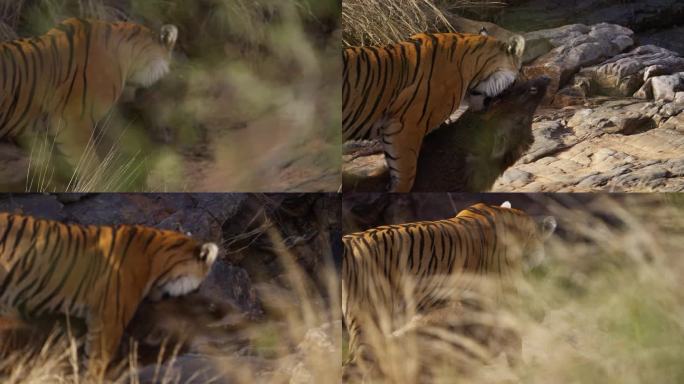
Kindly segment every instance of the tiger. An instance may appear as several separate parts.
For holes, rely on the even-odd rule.
[[[372,360],[373,353],[364,336],[364,328],[374,330],[371,335],[390,335],[409,323],[400,317],[415,310],[415,319],[458,303],[463,294],[471,289],[478,278],[488,277],[502,284],[509,282],[525,267],[532,267],[542,262],[543,244],[556,229],[556,219],[548,215],[540,221],[511,206],[510,202],[505,202],[500,206],[492,206],[480,203],[463,210],[451,219],[384,226],[343,236],[344,249],[342,271],[342,312],[349,336],[347,365],[353,365],[359,360]]]
[[[51,136],[65,139],[63,145],[71,145],[67,154],[79,159],[85,151],[98,122],[102,120],[121,97],[125,87],[149,87],[170,72],[171,56],[178,37],[178,28],[172,25],[163,25],[158,32],[136,23],[126,22],[112,22],[71,18],[62,22],[42,36],[0,43],[0,139],[16,139],[35,132],[46,125]]]
[[[0,318],[5,313],[20,313],[23,318],[29,319],[58,314],[84,319],[87,327],[85,352],[88,357],[87,372],[96,377],[102,377],[119,344],[125,328],[143,299],[158,300],[164,297],[181,296],[197,289],[207,275],[218,255],[218,246],[212,242],[201,243],[186,234],[136,225],[102,226],[84,226],[2,212],[0,216]]]
[[[497,96],[514,82],[521,68],[525,41],[520,35],[514,35],[506,42],[498,41],[483,30],[480,34],[443,33],[419,34],[412,36],[409,40],[386,46],[348,47],[343,50],[343,83],[342,88],[343,110],[343,140],[377,140],[381,142],[391,177],[389,188],[390,192],[410,192],[415,177],[417,160],[424,136],[439,127],[442,122],[455,120],[471,103],[481,109],[480,101],[484,98]]]

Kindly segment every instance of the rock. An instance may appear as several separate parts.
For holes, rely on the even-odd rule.
[[[580,23],[589,25],[601,22],[622,25],[639,32],[655,30],[677,25],[681,25],[681,21],[684,17],[684,4],[679,0],[631,0],[627,1],[615,0],[588,0],[576,1],[571,4],[571,8],[566,0],[528,0],[519,5],[515,4],[509,5],[502,14],[500,22],[502,26],[511,30],[521,30],[525,31],[556,27],[573,23]]]
[[[679,73],[667,76],[658,76],[651,79],[652,84],[653,96],[654,100],[675,101],[675,94],[679,91],[684,91],[684,71]]]
[[[531,62],[550,51],[554,48],[553,44],[548,40],[544,38],[533,38],[525,37],[525,51],[523,57],[523,63],[526,64]]]
[[[684,114],[680,113],[679,115],[672,117],[665,121],[665,122],[662,126],[663,129],[670,129],[684,131]]]
[[[66,220],[67,214],[64,210],[64,205],[58,199],[56,195],[28,194],[18,194],[4,197],[0,199],[0,212],[7,212],[26,215],[30,215],[46,219],[55,220]]]
[[[629,135],[642,132],[656,127],[654,117],[658,109],[654,108],[654,104],[645,102],[639,102],[628,100],[619,100],[617,101],[609,101],[603,104],[600,108],[594,109],[581,109],[574,116],[568,120],[567,126],[574,130],[575,134],[579,136],[594,137],[601,134],[610,133]]]
[[[542,38],[547,40],[555,47],[566,45],[571,39],[588,34],[591,30],[591,28],[582,24],[570,24],[561,27],[541,30],[526,33],[524,36],[527,39],[537,39]]]
[[[504,173],[494,185],[493,192],[569,192],[612,191],[635,192],[666,191],[684,191],[684,160],[682,156],[684,150],[684,106],[676,103],[650,102],[631,99],[608,100],[604,99],[591,99],[590,107],[564,109],[568,116],[559,116],[551,110],[542,110],[533,126],[535,142],[529,153]]]
[[[534,112],[543,96],[549,80],[544,77],[517,84],[494,101],[486,112],[467,112],[455,123],[442,127],[429,135],[424,140],[417,166],[417,174],[413,190],[430,192],[439,191],[487,191],[499,175],[525,153],[532,143],[531,125]],[[343,168],[344,191],[383,191],[389,179],[386,165],[383,155],[374,155],[346,161]]]
[[[259,316],[262,312],[256,297],[256,293],[251,285],[251,280],[246,270],[232,265],[219,258],[200,288],[200,294],[212,300],[212,302],[219,303],[236,307],[243,313],[248,314],[250,318]]]
[[[650,77],[658,75],[667,75],[684,71],[684,58],[669,50],[651,45],[637,47],[631,51],[611,58],[599,64],[582,69],[579,73],[578,77],[590,79],[592,87],[591,95],[602,95],[622,97],[628,97],[633,95],[643,98],[649,96],[646,90],[636,95],[635,94]]]
[[[582,90],[581,87],[573,86],[571,87],[565,87],[561,89],[553,96],[552,103],[553,106],[561,108],[571,106],[584,104],[587,99],[587,93]]]
[[[136,224],[154,226],[158,228],[191,233],[196,238],[208,241],[221,242],[222,230],[223,223],[234,215],[240,205],[248,196],[236,194],[100,194],[79,200],[67,205],[67,211],[72,219],[83,224],[106,225],[129,224]]]
[[[678,53],[680,56],[684,56],[684,26],[676,26],[671,28],[665,29],[660,28],[656,30],[645,31],[638,34],[638,39],[642,45],[654,45],[662,47]]]
[[[544,102],[549,103],[553,100],[553,96],[560,89],[583,67],[599,63],[622,52],[633,45],[632,31],[621,26],[602,23],[590,27],[579,24],[570,25],[554,29],[532,32],[524,35],[529,38],[547,38],[556,48],[523,67],[522,72],[526,77],[547,76],[552,80]]]
[[[532,128],[535,138],[534,143],[526,155],[520,161],[523,163],[529,163],[550,155],[564,148],[568,145],[563,138],[570,136],[572,131],[565,126],[561,121],[543,121],[532,124]],[[519,178],[515,173],[507,175],[508,177]]]
[[[7,191],[25,191],[27,188],[26,177],[29,166],[29,156],[21,149],[13,144],[5,142],[0,142],[0,190]]]
[[[682,105],[684,105],[684,92],[677,92],[675,96],[675,104]]]

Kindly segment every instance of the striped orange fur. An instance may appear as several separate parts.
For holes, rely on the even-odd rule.
[[[486,97],[497,96],[517,78],[525,43],[521,36],[515,36],[508,42],[502,42],[485,35],[471,35],[455,33],[439,33],[435,34],[419,34],[406,41],[383,47],[352,47],[343,50],[343,137],[344,141],[376,139],[382,143],[391,177],[390,192],[407,192],[411,189],[415,176],[417,159],[424,136],[467,106],[473,95],[480,94]]]
[[[508,202],[499,207],[479,204],[467,208],[451,219],[384,226],[344,236],[344,251],[342,273],[342,301],[343,315],[349,334],[349,351],[351,359],[355,359],[364,349],[363,330],[370,326],[377,333],[392,332],[404,325],[400,316],[412,311],[424,314],[439,308],[447,302],[452,302],[480,276],[501,281],[507,280],[526,263],[533,264],[537,262],[542,242],[555,230],[555,219],[548,217],[540,224],[521,210],[511,208]]]
[[[107,364],[116,351],[125,328],[142,300],[146,297],[157,299],[164,295],[183,295],[197,288],[209,271],[217,256],[218,248],[214,243],[201,243],[181,233],[140,226],[84,226],[3,213],[0,216],[0,313],[18,312],[27,319],[52,314],[64,314],[85,319],[88,329],[86,351],[89,355],[89,372],[97,376],[104,374]]]

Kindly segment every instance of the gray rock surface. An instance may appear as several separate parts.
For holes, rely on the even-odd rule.
[[[29,164],[29,156],[22,150],[18,147],[10,143],[0,142],[0,189],[7,191],[21,191],[26,190],[26,180]]]
[[[643,31],[644,26],[657,24],[659,17],[665,27],[684,11],[684,3],[668,1],[647,2],[637,1],[619,6],[605,6],[609,3],[587,0],[574,10],[585,17],[572,16],[574,24],[528,32],[524,37],[532,39],[545,39],[554,46],[552,50],[523,67],[523,73],[533,77],[544,73],[552,79],[545,101],[554,106],[537,112],[533,126],[534,144],[526,154],[497,180],[492,190],[510,192],[562,192],[617,191],[636,192],[684,190],[682,167],[684,160],[684,58],[678,52],[654,45],[638,45],[643,42],[633,30]],[[677,33],[664,33],[657,39],[649,42],[673,39],[676,47]],[[555,6],[547,4],[543,13],[553,18]],[[513,11],[542,5],[533,0]],[[598,21],[616,22],[625,26],[605,23],[590,25]],[[565,18],[559,10],[555,16]]]
[[[631,99],[614,100],[602,98],[589,107],[567,108],[560,110],[543,110],[536,116],[533,128],[535,143],[527,155],[506,171],[494,185],[493,191],[504,192],[584,192],[607,191],[643,192],[654,191],[684,191],[684,128],[682,112],[684,105]]]
[[[671,27],[680,24],[684,14],[684,3],[679,0],[632,0],[628,1],[618,0],[529,0],[508,7],[503,11],[499,22],[502,26],[511,30],[529,31],[556,27],[576,23],[580,23],[589,25],[602,22],[622,25],[639,32]]]
[[[637,92],[650,78],[684,71],[684,57],[681,57],[676,53],[663,48],[651,45],[638,47],[628,52],[613,57],[596,65],[583,68],[572,82],[576,85],[588,81],[591,88],[589,92],[592,95],[604,95],[620,97],[629,97],[633,96],[645,98],[649,98],[648,90]]]
[[[637,34],[637,38],[642,45],[654,45],[662,47],[678,53],[679,55],[684,56],[684,25],[676,26],[671,28],[652,30],[642,32]]]
[[[601,23],[591,26],[580,24],[567,25],[563,27],[526,33],[525,37],[531,39],[543,38],[548,40],[555,48],[524,67],[521,72],[528,77],[547,76],[552,80],[545,101],[551,102],[556,92],[564,86],[581,68],[600,63],[607,59],[619,54],[634,45],[633,32],[627,28],[617,25]]]
[[[662,76],[657,76],[650,79],[652,88],[652,92],[654,100],[662,100],[668,102],[675,101],[676,93],[680,91],[684,91],[684,72],[680,72],[672,75]]]

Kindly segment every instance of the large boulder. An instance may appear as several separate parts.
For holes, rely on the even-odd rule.
[[[548,103],[553,102],[553,97],[581,68],[601,63],[634,45],[633,33],[630,29],[617,25],[601,23],[591,26],[579,24],[568,25],[563,27],[532,32],[525,35],[527,39],[546,38],[555,48],[523,67],[522,71],[525,76],[529,77],[546,76],[550,78],[551,82],[544,101]]]
[[[684,90],[684,72],[681,72],[671,75],[656,76],[648,79],[640,89],[633,95],[638,98],[661,100],[667,102],[675,101],[679,92]]]
[[[680,57],[677,53],[663,48],[651,45],[639,46],[633,50],[613,57],[596,65],[584,68],[578,73],[573,82],[574,86],[586,83],[589,87],[588,91],[590,95],[603,95],[621,97],[629,97],[634,96],[645,98],[649,97],[648,88],[638,91],[650,78],[684,71],[684,57]]]

